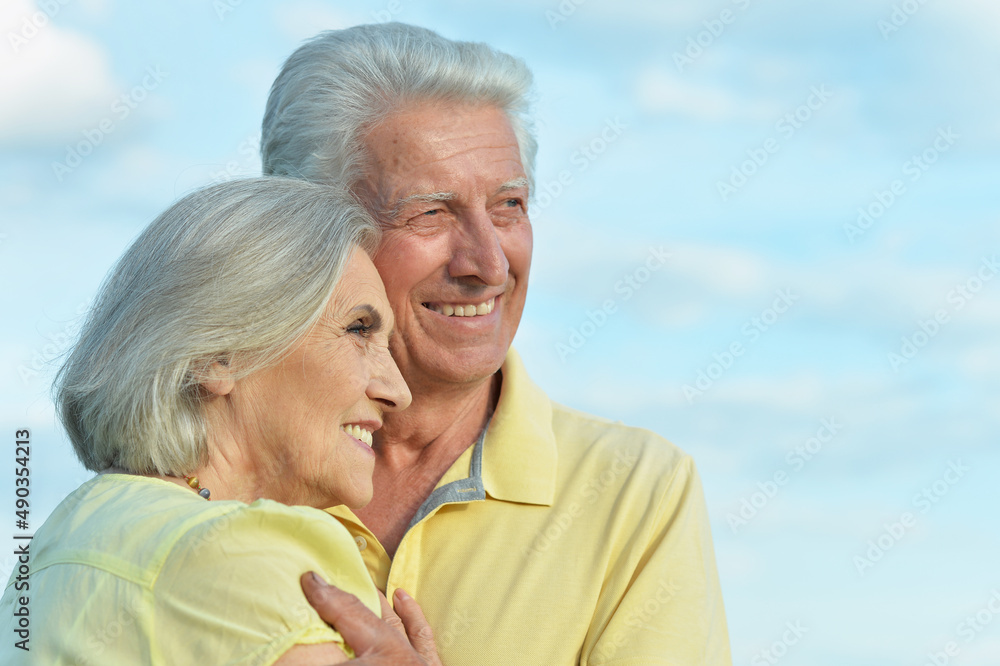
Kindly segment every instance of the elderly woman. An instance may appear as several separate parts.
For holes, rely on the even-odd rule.
[[[153,222],[128,249],[104,285],[77,344],[57,379],[57,407],[78,456],[87,468],[101,473],[66,497],[32,540],[29,583],[23,590],[11,578],[0,606],[7,628],[0,652],[1,663],[88,664],[329,664],[346,659],[342,639],[306,601],[298,584],[301,574],[313,570],[378,613],[380,601],[349,532],[321,509],[340,504],[360,508],[372,498],[373,438],[385,412],[406,408],[411,397],[387,349],[394,322],[381,281],[368,255],[377,242],[378,230],[366,215],[330,187],[280,179],[254,179],[217,185],[184,197]],[[30,596],[31,627],[30,653],[13,647],[15,599]]]

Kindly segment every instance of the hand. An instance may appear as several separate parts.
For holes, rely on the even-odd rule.
[[[334,626],[358,656],[354,663],[363,666],[397,665],[404,666],[442,666],[435,647],[432,631],[416,601],[398,588],[394,595],[398,616],[389,605],[384,595],[379,592],[383,619],[375,615],[356,597],[327,584],[311,571],[301,577],[300,582],[307,599],[323,620]]]

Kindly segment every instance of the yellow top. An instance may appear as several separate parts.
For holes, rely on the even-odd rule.
[[[341,637],[320,619],[300,591],[299,576],[310,569],[358,597],[377,614],[379,601],[350,534],[321,510],[260,500],[248,505],[237,501],[207,501],[185,488],[162,480],[108,473],[86,482],[60,504],[28,544],[28,590],[19,589],[17,564],[0,603],[4,639],[0,644],[0,663],[60,665],[215,664],[270,665],[294,645],[342,641]],[[30,639],[27,652],[15,647],[18,618],[14,616],[20,597],[28,597]]]
[[[665,664],[691,666],[731,664],[727,627],[702,489],[691,458],[656,434],[583,414],[552,403],[528,377],[516,352],[510,352],[504,365],[501,398],[486,435],[455,462],[413,520],[393,559],[345,506],[327,510],[341,520],[364,547],[361,554],[376,585],[390,592],[401,586],[420,603],[432,626],[443,662],[451,666],[476,664],[615,665]]]

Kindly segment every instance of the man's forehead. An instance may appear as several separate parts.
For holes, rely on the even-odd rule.
[[[414,204],[438,201],[466,201],[470,198],[491,197],[502,191],[515,188],[514,182],[525,177],[517,138],[505,113],[493,105],[435,101],[412,103],[390,114],[365,137],[368,159],[365,188],[374,213],[381,215],[398,213],[400,209]]]
[[[477,165],[494,170],[503,163],[508,163],[506,167],[523,173],[519,146],[513,129],[504,111],[492,106],[449,103],[423,103],[403,108],[388,116],[367,135],[365,143],[374,169],[379,172],[413,177],[436,167],[461,166],[463,161],[468,163],[465,167]]]

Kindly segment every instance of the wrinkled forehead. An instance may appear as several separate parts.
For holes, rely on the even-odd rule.
[[[388,116],[365,137],[366,166],[361,194],[376,215],[395,208],[401,199],[415,195],[486,196],[491,189],[525,176],[515,132],[503,111],[495,106],[448,102],[422,102],[406,106]]]

